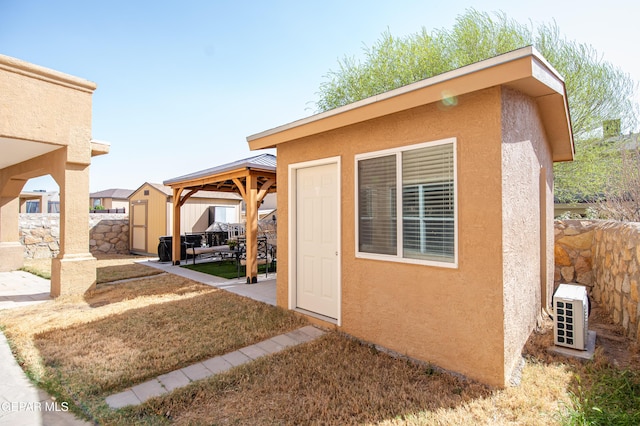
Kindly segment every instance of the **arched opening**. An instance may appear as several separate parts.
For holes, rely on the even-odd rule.
[[[29,179],[20,193],[19,202],[19,234],[20,242],[24,248],[24,265],[25,269],[47,278],[51,277],[51,260],[60,254],[60,188],[50,174],[39,177]]]

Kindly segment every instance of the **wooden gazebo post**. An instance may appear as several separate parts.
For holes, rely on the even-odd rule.
[[[237,178],[232,179],[238,189],[246,205],[246,224],[245,228],[246,248],[246,272],[247,284],[257,283],[257,245],[258,223],[257,176],[253,175],[249,169],[245,179],[245,184],[243,185],[241,180]]]
[[[257,177],[250,173],[246,180],[246,207],[247,211],[246,215],[246,237],[247,283],[257,283],[257,250],[258,220],[257,181]]]
[[[181,216],[181,208],[182,204],[180,198],[183,188],[179,187],[173,187],[173,209],[172,244],[172,253],[173,265],[180,265],[181,255],[181,242],[180,238],[181,232],[180,226]]]

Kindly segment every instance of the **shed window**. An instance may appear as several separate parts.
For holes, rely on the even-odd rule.
[[[456,214],[455,139],[444,140],[356,156],[357,182],[357,256],[362,257],[384,259],[416,263],[433,263],[451,266],[457,263],[456,249],[457,233]]]

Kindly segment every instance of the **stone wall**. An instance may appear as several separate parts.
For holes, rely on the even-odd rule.
[[[555,264],[554,279],[556,286],[561,283],[577,283],[591,288],[593,283],[592,260],[592,243],[597,221],[583,220],[556,220],[554,232],[555,239],[554,252]]]
[[[556,220],[555,225],[555,285],[562,283],[577,283],[588,287],[590,297],[604,308],[611,315],[614,322],[623,326],[628,337],[640,340],[640,319],[638,313],[640,309],[640,223],[633,223],[587,220]]]
[[[611,315],[616,324],[621,324],[626,331],[628,337],[640,339],[640,322],[638,317],[640,272],[640,223],[606,222],[599,225],[595,230],[593,246],[594,259],[593,268],[594,277],[593,298],[601,304]]]
[[[94,254],[129,254],[129,214],[90,214],[90,252]]]
[[[60,235],[59,214],[24,214],[20,214],[19,224],[20,241],[25,248],[25,258],[49,258],[57,256],[59,252],[59,239]],[[90,238],[90,252],[96,254],[129,254],[129,219],[127,214],[90,214],[89,226]]]
[[[20,243],[25,247],[24,258],[34,258],[38,259],[55,257],[59,252],[59,239],[60,235],[59,220],[59,214],[49,214],[21,213],[19,216],[19,229]]]

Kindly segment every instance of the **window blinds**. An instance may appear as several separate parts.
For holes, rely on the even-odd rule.
[[[358,161],[359,205],[359,251],[371,253],[386,254],[397,254],[396,219],[396,155],[391,155]]]
[[[454,261],[454,251],[455,228],[454,219],[454,171],[453,144],[443,144],[402,152],[402,179],[403,197],[402,201],[403,223],[403,257],[442,261]]]

